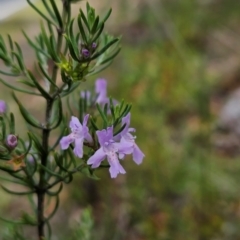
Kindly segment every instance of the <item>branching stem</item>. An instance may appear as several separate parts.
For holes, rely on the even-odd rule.
[[[46,172],[45,172],[44,168],[40,168],[39,173],[39,181],[36,192],[37,194],[37,209],[38,231],[38,236],[39,240],[43,240],[45,236],[44,228],[46,221],[45,222],[44,211],[44,206],[46,190],[47,190],[46,185],[45,176]],[[42,145],[43,151],[41,157],[41,164],[45,167],[47,166],[47,162],[49,153],[49,138],[51,130],[49,125],[50,123],[50,119],[52,111],[52,108],[55,100],[56,99],[52,98],[50,99],[46,99],[45,124],[44,123],[45,128],[42,131]],[[62,16],[63,24],[62,28],[58,28],[57,31],[57,53],[60,54],[62,46],[63,40],[63,34],[65,30],[65,26],[66,18],[68,14],[69,8],[63,0],[63,9]],[[52,74],[52,80],[55,84],[56,83],[58,71],[58,67],[56,63],[54,63]],[[51,84],[50,90],[50,94],[51,96],[54,92],[55,88],[53,84]]]

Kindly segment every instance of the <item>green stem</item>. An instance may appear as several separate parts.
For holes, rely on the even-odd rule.
[[[62,16],[63,24],[62,28],[58,28],[57,31],[58,36],[57,45],[57,53],[60,53],[61,51],[63,40],[63,34],[65,31],[65,27],[66,23],[65,22],[68,14],[67,13],[68,7],[66,2],[64,0],[63,3],[63,7]],[[57,64],[54,62],[53,70],[52,75],[52,80],[56,85],[58,70],[59,68]],[[50,90],[50,94],[53,93],[55,88],[53,84],[51,84]]]
[[[39,181],[38,185],[36,189],[37,197],[37,210],[38,230],[38,234],[39,240],[43,240],[45,236],[44,228],[46,223],[44,215],[44,206],[46,190],[45,172],[44,168],[40,168],[39,173]],[[49,127],[50,119],[53,105],[55,98],[50,98],[52,99],[46,99],[47,103],[45,104],[47,105],[45,113],[45,126],[42,131],[42,145],[43,151],[41,157],[41,164],[45,167],[47,167],[47,163],[49,151],[49,138],[51,131]],[[66,18],[69,13],[69,8],[65,1],[63,1],[63,10],[62,15],[63,23],[63,27],[57,29],[58,36],[57,43],[57,53],[59,54],[61,51],[63,40],[63,34],[65,30],[65,26]],[[58,67],[55,62],[54,65],[52,75],[52,80],[55,84],[56,83],[58,71]],[[50,94],[52,94],[53,93],[55,88],[53,84],[51,84],[50,90]]]
[[[38,232],[39,240],[42,240],[44,237],[44,226],[45,222],[44,213],[44,209],[45,189],[45,170],[41,168],[39,171],[40,178],[37,190],[37,195],[38,205],[37,210],[38,228]],[[52,98],[51,100],[47,100],[46,117],[45,115],[46,122],[46,126],[47,127],[42,130],[42,146],[44,150],[42,153],[41,160],[41,164],[44,166],[48,165],[47,164],[48,155],[49,141],[50,129],[48,128],[48,124],[50,119],[52,108],[53,102]]]

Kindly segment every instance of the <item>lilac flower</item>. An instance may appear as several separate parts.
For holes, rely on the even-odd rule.
[[[12,149],[14,149],[18,144],[18,139],[16,135],[10,134],[7,136],[6,142],[7,146]]]
[[[91,98],[91,92],[89,91],[81,91],[80,94],[81,98],[85,99],[85,96],[87,100],[90,100]]]
[[[101,147],[97,150],[93,156],[91,156],[87,162],[88,165],[93,165],[90,167],[95,168],[99,167],[102,161],[107,157],[110,166],[109,170],[111,177],[112,178],[116,178],[119,173],[123,174],[127,173],[126,172],[119,162],[118,156],[117,154],[121,152],[122,153],[126,154],[130,153],[131,149],[131,145],[127,142],[118,143],[113,140],[113,126],[106,129],[99,131],[96,132]]]
[[[110,102],[109,98],[107,96],[107,81],[104,79],[97,79],[95,83],[95,91],[98,95],[97,100],[96,98],[96,103],[100,104],[101,105],[105,105],[106,103],[109,104]],[[113,104],[114,106],[118,104],[118,101],[114,99],[113,100]],[[109,110],[109,115],[110,113],[110,108]]]
[[[124,117],[122,119],[122,127],[125,123],[126,125],[124,129],[120,134],[114,137],[115,140],[119,140],[120,138],[120,144],[127,144],[127,143],[131,145],[131,149],[130,154],[132,154],[134,162],[139,165],[140,164],[141,164],[143,159],[145,156],[135,142],[136,136],[132,136],[131,132],[135,132],[135,129],[133,128],[129,128],[130,124],[130,120],[131,114],[129,113]],[[123,158],[125,154],[123,152],[119,152],[120,156],[118,157]]]
[[[100,104],[104,104],[109,103],[109,98],[107,96],[107,81],[104,79],[97,79],[95,83],[95,91],[98,95],[97,100],[96,98],[96,103]]]
[[[62,150],[66,150],[69,146],[70,144],[74,142],[74,149],[73,151],[76,156],[80,158],[82,158],[83,154],[83,145],[84,139],[88,141],[88,142],[92,142],[92,138],[90,134],[89,135],[89,130],[87,126],[87,122],[89,117],[89,115],[87,115],[84,117],[83,124],[80,123],[77,117],[72,116],[69,126],[71,129],[72,133],[71,133],[67,136],[63,137],[60,141],[61,148]]]
[[[2,114],[6,112],[6,107],[7,109],[5,101],[1,100],[0,101],[0,114]]]

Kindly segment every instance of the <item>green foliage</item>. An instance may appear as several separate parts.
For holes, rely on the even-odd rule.
[[[93,227],[94,225],[92,211],[90,207],[87,207],[89,208],[85,208],[82,212],[79,221],[77,222],[76,223],[72,230],[72,233],[69,239],[74,240],[82,239],[83,240],[90,240],[92,239],[92,235],[91,232],[93,231]]]
[[[68,184],[73,181],[73,174],[80,173],[92,179],[99,180],[87,162],[88,158],[94,154],[99,148],[96,135],[96,129],[100,129],[98,120],[99,116],[105,128],[114,124],[114,129],[119,132],[124,129],[120,126],[121,120],[132,108],[127,104],[122,103],[120,109],[112,103],[104,106],[96,105],[96,97],[88,103],[87,97],[81,98],[78,91],[77,97],[73,93],[89,76],[101,71],[111,64],[113,60],[120,51],[118,39],[104,33],[104,26],[111,13],[111,8],[102,19],[96,14],[95,9],[86,2],[86,14],[81,8],[78,14],[77,25],[71,15],[71,4],[79,1],[67,0],[58,5],[54,0],[41,0],[42,8],[29,0],[27,0],[28,4],[39,14],[42,19],[40,26],[40,33],[34,38],[30,38],[27,33],[23,32],[25,39],[35,53],[34,69],[29,70],[26,63],[26,58],[19,44],[8,35],[6,40],[0,35],[0,58],[6,70],[0,70],[1,75],[0,82],[12,90],[12,95],[28,128],[28,140],[16,135],[17,129],[14,113],[7,114],[6,110],[1,110],[0,123],[0,169],[11,177],[0,176],[0,180],[10,183],[10,187],[1,184],[1,189],[10,194],[28,197],[32,213],[23,212],[19,221],[13,221],[1,217],[2,220],[8,223],[35,226],[38,230],[38,239],[50,239],[52,234],[50,220],[58,210],[60,200],[59,196],[63,188],[63,183]],[[95,140],[90,143],[84,141],[85,149],[82,159],[77,159],[73,152],[73,145],[66,152],[59,149],[59,141],[68,130],[69,115],[79,115],[81,122],[90,108],[92,112],[90,129],[91,137]],[[46,106],[44,120],[40,120],[34,116],[15,91],[40,97],[45,101]],[[92,226],[90,210],[85,210],[81,219],[84,226],[76,230],[76,234],[83,239],[90,239],[89,232]],[[17,229],[10,235],[15,239],[24,239]],[[19,184],[24,189],[12,190],[11,184]],[[45,210],[50,202],[53,207],[45,216]],[[9,141],[11,134],[16,143],[13,147]],[[13,81],[4,80],[6,76],[14,78]],[[72,111],[75,98],[77,103],[76,108]],[[51,142],[51,138],[57,136],[53,145]],[[110,107],[112,115],[107,114]],[[57,81],[60,74],[62,81]],[[6,238],[11,237],[6,232]],[[110,168],[105,165],[99,167]],[[75,131],[71,135],[76,136]],[[55,130],[54,136],[51,131]],[[69,97],[64,101],[65,96]],[[63,110],[67,103],[67,108]],[[45,225],[47,230],[45,234]]]

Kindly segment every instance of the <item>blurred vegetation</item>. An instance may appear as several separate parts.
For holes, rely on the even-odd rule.
[[[55,239],[67,239],[69,235],[74,239],[74,227],[83,209],[91,205],[93,220],[90,219],[91,211],[85,209],[85,223],[92,236],[85,239],[108,240],[232,240],[240,239],[240,165],[239,156],[219,151],[214,144],[219,107],[225,99],[228,91],[240,85],[238,76],[233,85],[230,75],[234,77],[239,68],[239,60],[238,53],[228,40],[231,31],[231,38],[239,38],[240,2],[235,0],[154,0],[144,1],[139,0],[129,1],[125,0],[114,2],[109,0],[101,2],[101,10],[108,5],[113,7],[112,23],[108,26],[109,31],[122,36],[122,51],[112,66],[100,75],[109,80],[109,93],[116,99],[123,99],[133,103],[132,124],[137,130],[137,142],[146,156],[143,164],[139,166],[130,161],[125,161],[124,164],[127,174],[112,181],[107,172],[100,169],[97,173],[102,180],[96,182],[81,176],[76,177],[73,185],[62,194],[62,204],[59,214],[55,218],[55,230],[58,234]],[[228,63],[227,58],[235,56],[236,67],[226,74],[224,70]],[[222,39],[215,38],[219,33],[226,38],[227,44],[222,43]],[[15,201],[7,208],[14,212]],[[80,228],[81,234],[87,234]],[[93,80],[89,85],[93,87]],[[10,205],[6,202],[2,206]]]

